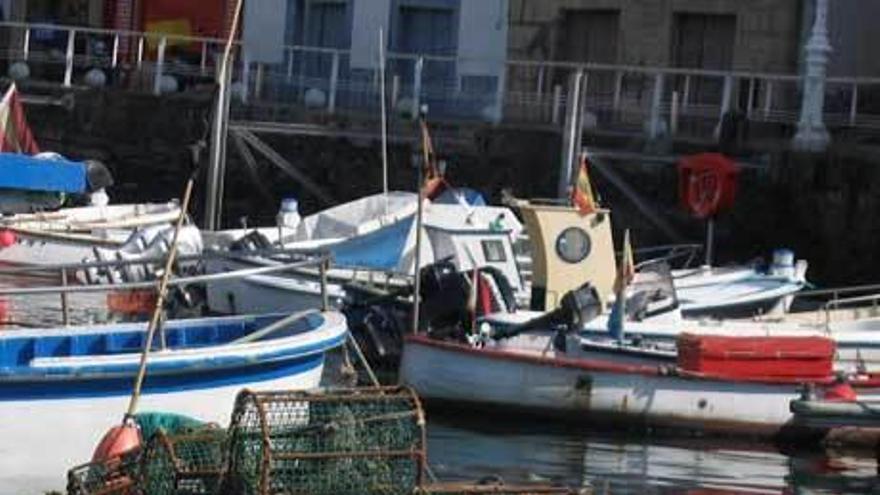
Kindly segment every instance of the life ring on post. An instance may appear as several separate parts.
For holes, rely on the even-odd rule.
[[[710,218],[723,210],[732,207],[736,193],[739,169],[732,160],[719,153],[704,153],[685,157],[679,162],[679,193],[682,206],[694,216],[701,219]]]

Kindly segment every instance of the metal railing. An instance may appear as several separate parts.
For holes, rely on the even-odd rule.
[[[653,136],[674,135],[718,136],[722,116],[736,110],[746,122],[771,126],[792,126],[799,118],[802,78],[791,74],[513,60],[481,60],[389,52],[387,75],[390,107],[395,114],[412,114],[424,102],[430,106],[432,118],[562,127],[569,97],[568,78],[581,70],[585,76],[586,128],[644,132]],[[38,80],[68,86],[115,86],[160,94],[212,83],[223,40],[210,38],[91,28],[4,22],[0,23],[0,64],[6,62],[6,73],[14,79]],[[352,67],[350,50],[299,46],[283,46],[283,61],[275,64],[251,63],[238,44],[233,79],[233,116],[239,119],[282,122],[301,120],[301,111],[373,115],[379,106],[379,80],[377,69]],[[825,122],[833,128],[880,130],[880,78],[830,77],[826,84]],[[484,68],[486,76],[471,76],[459,72],[463,63]]]

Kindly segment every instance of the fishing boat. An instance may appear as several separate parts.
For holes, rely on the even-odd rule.
[[[384,215],[384,194],[371,196],[307,217],[295,225],[286,217],[292,214],[290,206],[283,206],[279,216],[279,228],[224,232],[219,234],[226,242],[218,241],[218,235],[206,234],[205,246],[230,249],[237,256],[207,261],[206,268],[209,273],[220,273],[255,266],[272,266],[285,262],[285,254],[261,255],[260,250],[308,251],[319,248],[333,254],[333,267],[328,272],[327,293],[338,307],[347,296],[346,286],[362,284],[388,289],[409,290],[414,272],[417,241],[415,215],[418,199],[414,193],[389,192],[389,213]],[[522,290],[521,278],[514,260],[511,241],[522,228],[514,213],[506,208],[457,203],[426,202],[424,212],[424,242],[421,247],[421,262],[426,263],[448,258],[462,271],[478,266],[493,267],[503,273],[517,292]],[[281,311],[294,311],[313,306],[322,298],[317,270],[297,270],[265,276],[254,276],[207,285],[207,301],[211,310],[223,313]]]
[[[63,486],[63,475],[69,467],[87,459],[108,425],[118,424],[130,396],[146,334],[146,324],[111,325],[37,329],[0,333],[0,418],[0,475],[6,487],[13,483],[39,492]],[[141,411],[172,411],[223,425],[229,421],[227,407],[241,388],[299,390],[318,387],[327,351],[340,346],[348,335],[344,317],[336,311],[312,311],[304,314],[219,317],[168,321],[163,328],[164,335],[154,341],[141,400]]]

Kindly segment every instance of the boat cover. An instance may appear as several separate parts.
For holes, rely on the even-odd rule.
[[[91,165],[81,162],[71,161],[56,155],[49,158],[43,158],[11,153],[0,153],[0,188],[19,190],[55,192],[60,192],[74,194],[82,194],[108,185],[109,174],[96,163]],[[90,167],[94,178],[90,182]],[[92,188],[92,182],[99,187]]]
[[[369,196],[328,209],[304,218],[297,227],[296,241],[348,238],[371,231],[405,217],[414,214],[417,208],[417,197],[416,193],[392,191],[387,194],[378,194]]]
[[[797,336],[751,337],[734,336],[700,335],[682,332],[677,341],[678,357],[678,367],[683,370],[735,378],[781,377],[825,378],[832,375],[835,344],[833,340],[824,337],[810,336],[801,337]]]

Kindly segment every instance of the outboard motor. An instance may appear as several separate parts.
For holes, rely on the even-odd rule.
[[[272,248],[272,243],[262,234],[258,231],[255,230],[245,235],[241,238],[231,243],[229,247],[230,251],[234,252],[251,251],[266,250]]]
[[[570,333],[582,328],[584,324],[597,317],[602,311],[602,305],[597,291],[589,282],[580,287],[565,294],[562,299],[559,308],[516,326],[500,329],[494,332],[492,336],[497,340],[513,337],[527,331],[542,329],[550,329],[562,327],[565,333]]]
[[[420,273],[421,319],[429,329],[436,329],[457,327],[460,323],[468,320],[468,302],[470,294],[470,286],[464,275],[458,272],[456,267],[450,259],[444,259],[423,268]]]

